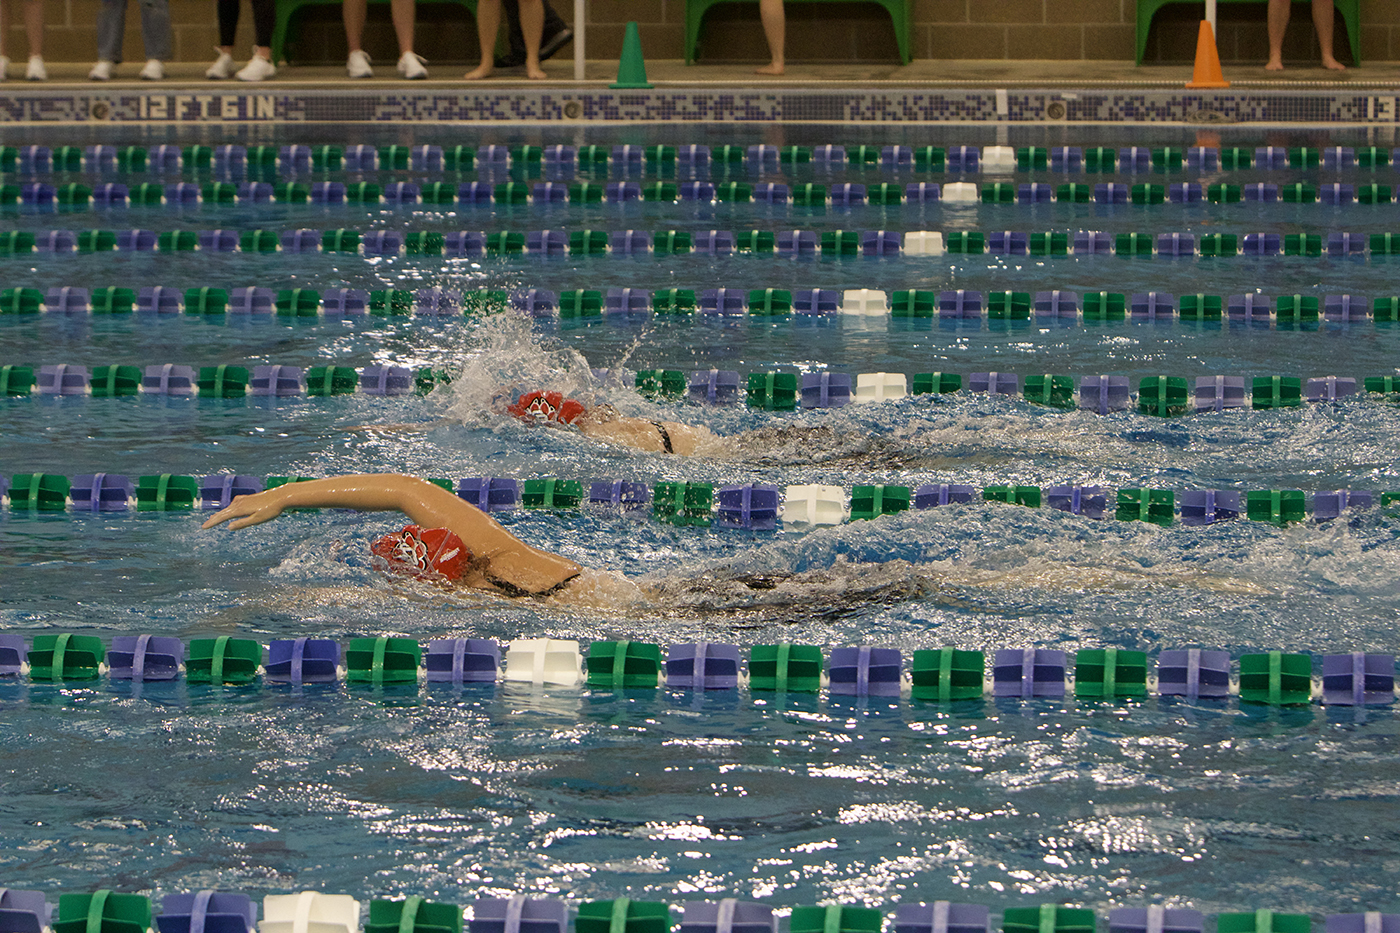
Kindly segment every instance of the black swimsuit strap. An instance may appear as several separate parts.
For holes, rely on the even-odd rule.
[[[486,578],[492,585],[497,587],[503,595],[514,598],[525,597],[544,597],[552,595],[564,588],[582,573],[579,571],[567,577],[545,590],[534,592],[524,589],[504,580],[494,578],[487,574]]]
[[[660,422],[652,421],[651,423],[655,426],[659,433],[666,453],[674,453],[671,437],[664,424]]]

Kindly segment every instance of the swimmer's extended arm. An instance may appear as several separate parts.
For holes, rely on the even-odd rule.
[[[477,558],[483,558],[487,580],[530,593],[543,593],[577,575],[583,568],[569,559],[525,545],[479,509],[440,487],[417,478],[394,474],[360,474],[288,484],[255,494],[237,497],[231,505],[209,518],[201,527],[210,528],[230,520],[232,530],[266,522],[290,508],[342,508],[369,511],[400,511],[423,528],[445,528],[457,534]]]

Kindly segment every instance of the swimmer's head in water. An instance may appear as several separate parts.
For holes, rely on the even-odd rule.
[[[371,546],[372,553],[387,564],[388,570],[418,575],[438,574],[454,582],[461,578],[472,557],[471,553],[458,536],[447,529],[435,528],[426,530],[412,523],[399,532],[383,536]]]
[[[576,400],[563,396],[560,392],[535,390],[524,394],[508,408],[510,414],[527,421],[552,422],[572,424],[587,411],[586,407]]]

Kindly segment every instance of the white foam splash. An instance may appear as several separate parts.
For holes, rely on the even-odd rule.
[[[584,400],[591,399],[597,389],[588,361],[578,352],[568,349],[546,349],[533,333],[531,320],[519,314],[508,312],[481,319],[471,332],[473,346],[465,350],[461,365],[452,375],[453,382],[435,391],[434,396],[442,405],[442,417],[463,424],[481,425],[498,418],[492,403],[505,392],[516,394],[538,388],[553,390]]]

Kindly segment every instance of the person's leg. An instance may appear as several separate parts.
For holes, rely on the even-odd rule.
[[[97,26],[98,62],[120,63],[124,33],[127,0],[103,0],[98,13]]]
[[[1268,32],[1270,51],[1269,59],[1265,67],[1269,70],[1283,70],[1282,48],[1291,12],[1291,0],[1269,0],[1267,14]]]
[[[515,67],[524,64],[526,59],[525,42],[520,24],[518,0],[503,0],[503,15],[507,28],[508,52],[495,60],[496,68]],[[539,57],[541,61],[546,60],[571,41],[573,37],[572,30],[547,0],[543,0],[543,23]]]
[[[233,51],[240,12],[241,0],[216,0],[216,17],[219,31],[218,58],[206,71],[206,77],[213,80],[221,80],[229,78],[234,72]]]
[[[361,43],[367,14],[367,0],[343,0],[342,7],[342,17],[347,41],[348,49],[351,54],[362,51]]]
[[[543,30],[544,17],[542,0],[519,0],[521,26],[525,44],[526,56],[525,68],[527,77],[533,79],[542,79],[547,76],[540,67],[539,51]]]
[[[415,0],[391,0],[391,12],[393,23],[398,41],[401,55],[412,52],[415,26]]]
[[[252,0],[252,8],[254,20],[255,42],[254,53],[270,61],[272,56],[271,43],[275,29],[276,19],[276,5],[275,0]]]
[[[169,16],[169,0],[140,0],[143,46],[147,59],[138,76],[145,80],[162,80],[165,76],[163,63],[173,55],[173,37]]]
[[[1312,0],[1312,15],[1321,50],[1321,61],[1324,67],[1334,70],[1346,70],[1344,66],[1335,59],[1333,52],[1334,12],[1334,0]]]
[[[170,60],[173,56],[173,37],[169,9],[169,0],[140,0],[143,44],[148,62],[152,60],[162,62]]]
[[[10,27],[10,13],[9,4],[5,2],[0,2],[0,81],[5,81],[7,77],[6,70],[10,61],[5,54],[5,39]]]
[[[760,0],[760,15],[771,58],[771,63],[756,70],[756,74],[781,75],[785,73],[785,14],[782,0]]]
[[[494,69],[494,49],[501,18],[501,0],[478,0],[476,16],[481,59],[478,67],[463,75],[465,79],[473,80],[488,77]]]
[[[245,66],[236,73],[235,77],[243,81],[261,81],[276,75],[276,69],[272,59],[271,43],[276,20],[275,0],[252,0],[254,22],[255,42],[252,56]]]
[[[367,15],[367,0],[342,0],[342,15],[348,47],[347,66],[347,73],[350,78],[369,78],[373,76],[369,57],[362,49],[362,38]]]
[[[25,7],[25,21],[30,57],[41,57],[43,49],[44,17],[44,0],[26,0]]]
[[[231,56],[233,51],[242,0],[217,0],[216,12],[220,38],[218,50],[223,54]]]
[[[391,0],[391,13],[400,49],[400,56],[396,66],[400,76],[407,79],[424,79],[429,76],[424,64],[424,60],[413,51],[415,20],[415,0]]]

